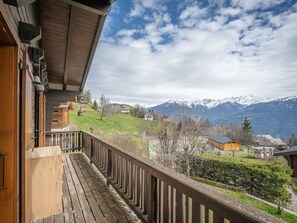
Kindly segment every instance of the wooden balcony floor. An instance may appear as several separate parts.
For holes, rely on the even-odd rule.
[[[63,213],[36,221],[34,223],[54,223],[75,222],[82,223],[105,222],[118,223],[131,222],[140,222],[132,213],[131,209],[129,209],[116,192],[111,188],[106,187],[105,179],[94,166],[90,165],[86,158],[83,154],[73,154],[63,156],[64,163],[63,186]]]

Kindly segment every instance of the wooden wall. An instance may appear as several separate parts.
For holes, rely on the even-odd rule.
[[[13,28],[16,33],[18,33],[18,31],[19,21],[20,21],[36,25],[35,11],[35,7],[34,4],[31,4],[27,5],[17,8],[16,7],[5,4],[6,11],[9,17]],[[20,46],[22,49],[23,50],[27,50],[28,47],[29,46],[21,43]],[[39,46],[38,42],[32,45],[33,47],[37,47]]]
[[[208,138],[209,143],[215,147],[225,151],[229,151],[238,150],[240,149],[240,144],[235,142],[231,142],[223,144],[213,140],[209,139]]]
[[[47,99],[46,108],[46,131],[50,131],[52,126],[52,120],[54,109],[54,108],[59,106],[61,104],[73,99],[81,93],[79,92],[71,91],[53,90],[48,90],[50,91],[46,92],[46,101]]]
[[[0,81],[0,103],[1,107],[0,112],[0,121],[1,125],[0,134],[0,152],[5,154],[5,165],[3,165],[4,158],[0,156],[0,223],[13,223],[17,222],[19,210],[18,209],[18,189],[19,182],[18,173],[19,153],[18,155],[19,147],[19,104],[18,105],[19,99],[19,72],[16,65],[18,64],[19,54],[18,47],[14,46],[0,46],[0,72],[1,76]],[[4,169],[4,176],[2,173]],[[3,178],[4,180],[4,186],[3,183]]]
[[[52,125],[52,129],[62,129],[68,127],[69,121],[69,113],[68,108],[60,107],[56,107],[54,110],[53,116],[52,121],[53,119]]]

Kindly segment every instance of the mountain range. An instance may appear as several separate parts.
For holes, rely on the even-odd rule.
[[[221,123],[236,123],[240,124],[244,116],[247,116],[250,120],[253,126],[253,129],[256,134],[269,134],[275,137],[288,137],[293,134],[297,135],[297,96],[294,96],[277,99],[262,98],[251,96],[242,96],[240,97],[234,97],[216,100],[212,99],[208,99],[191,101],[175,101],[171,100],[156,106],[149,108],[169,117],[176,121],[180,120],[181,118],[185,116],[198,119],[203,118],[208,118],[214,126]]]

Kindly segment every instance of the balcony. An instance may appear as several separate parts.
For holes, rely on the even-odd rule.
[[[92,134],[82,131],[70,131],[66,132],[49,132],[46,136],[47,146],[54,146],[59,145],[64,153],[63,205],[65,213],[53,216],[43,221],[58,222],[77,222],[136,222],[135,214],[143,222],[211,222],[217,223],[230,222],[283,222],[275,218],[260,212],[251,207],[239,203],[226,196],[212,190],[207,187],[169,169],[158,165],[147,159],[136,156],[116,146],[112,145]],[[72,151],[82,151],[73,155]],[[127,204],[122,203],[118,196]]]

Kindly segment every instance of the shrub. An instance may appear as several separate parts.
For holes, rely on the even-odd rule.
[[[199,155],[200,156],[195,156],[192,162],[191,175],[196,176],[230,185],[236,187],[238,187],[253,195],[277,204],[280,206],[285,206],[287,202],[289,202],[291,198],[290,194],[287,190],[287,188],[290,184],[292,171],[288,166],[278,162],[271,162],[247,159],[235,157],[214,157]]]

